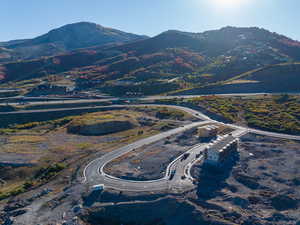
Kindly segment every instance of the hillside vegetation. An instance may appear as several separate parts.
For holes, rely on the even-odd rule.
[[[195,93],[207,92],[211,90],[244,90],[250,92],[257,90],[277,91],[280,87],[282,91],[295,90],[298,82],[299,66],[293,62],[300,61],[300,43],[281,35],[258,28],[244,28],[226,27],[219,30],[209,31],[202,33],[190,33],[178,31],[167,31],[155,37],[117,46],[93,47],[52,57],[34,60],[8,63],[0,67],[0,77],[2,77],[2,83],[12,86],[18,81],[40,78],[40,82],[49,82],[49,75],[66,80],[70,80],[76,84],[77,90],[95,89],[113,95],[149,95],[167,93]],[[281,86],[283,80],[285,85]]]
[[[201,88],[180,92],[175,93],[177,94],[207,94],[230,93],[253,93],[276,92],[300,92],[300,63],[284,63],[264,67],[249,71],[236,76],[224,81],[213,83]]]
[[[256,128],[260,128],[266,130],[279,132],[293,134],[300,134],[300,97],[296,96],[283,95],[279,96],[272,96],[250,97],[238,98],[240,97],[215,97],[215,96],[190,99],[189,102],[194,105],[203,107],[212,113],[217,114],[228,120],[240,124],[244,124]]]

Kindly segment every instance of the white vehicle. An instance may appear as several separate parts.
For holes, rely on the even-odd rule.
[[[104,190],[104,184],[98,184],[100,185],[96,185],[92,186],[92,190],[95,191],[100,191]]]

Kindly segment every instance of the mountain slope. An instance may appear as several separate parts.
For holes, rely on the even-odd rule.
[[[139,40],[145,39],[146,37],[120,31],[115,29],[104,27],[94,23],[84,22],[69,24],[59,28],[50,31],[46,34],[40,36],[33,39],[4,42],[0,43],[0,46],[4,47],[7,49],[11,50],[9,57],[2,57],[2,62],[19,59],[31,59],[43,56],[49,56],[64,53],[75,49],[91,47],[91,46],[117,44]],[[0,61],[1,63],[1,56]]]
[[[270,66],[285,63],[291,64],[300,60],[300,43],[281,35],[258,28],[241,28],[227,27],[219,30],[209,31],[202,33],[192,33],[177,31],[167,31],[153,38],[116,46],[93,47],[50,58],[5,64],[0,69],[0,77],[2,73],[2,82],[13,81],[42,77],[51,74],[59,77],[76,80],[77,89],[94,88],[113,95],[123,95],[130,93],[157,94],[192,89],[196,92],[202,88],[227,81],[241,74],[261,68],[266,68]],[[274,67],[281,72],[273,78],[275,83],[282,81],[280,76],[284,76],[286,67]],[[290,81],[297,84],[298,80],[293,76],[289,76]],[[261,89],[266,88],[267,82],[261,82]],[[296,75],[300,72],[292,66],[293,71]],[[290,85],[286,85],[284,89],[288,90]]]
[[[23,39],[19,40],[13,40],[5,42],[0,42],[0,47],[4,47],[8,46],[22,43],[28,41],[28,39]]]
[[[201,88],[197,88],[189,90],[181,91],[177,92],[176,95],[197,94],[216,94],[239,93],[259,93],[282,92],[289,92],[300,93],[300,62],[295,63],[288,63],[278,64],[267,66],[253,70],[247,72],[229,79],[229,80],[218,82],[214,84],[210,84]]]

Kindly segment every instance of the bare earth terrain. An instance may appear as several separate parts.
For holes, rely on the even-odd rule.
[[[140,201],[132,202],[134,196],[123,198],[124,203],[108,206],[103,204],[107,198],[106,194],[99,196],[93,207],[83,213],[82,218],[90,224],[157,224],[192,224],[253,225],[292,225],[299,224],[300,219],[299,206],[300,197],[299,178],[300,143],[249,134],[242,138],[239,156],[231,160],[220,170],[199,165],[194,167],[193,174],[197,179],[197,189],[180,196],[166,196],[149,202],[147,197],[135,197]],[[138,202],[143,200],[148,202]]]
[[[162,140],[144,147],[136,149],[128,154],[121,157],[108,163],[105,168],[105,172],[116,177],[134,180],[150,180],[159,179],[165,176],[165,172],[168,165],[176,158],[181,155],[192,147],[192,146],[200,143],[200,140],[196,136],[196,130],[195,128]]]
[[[242,136],[240,143],[239,154],[232,156],[221,169],[205,166],[200,162],[191,169],[196,186],[193,190],[180,194],[172,194],[165,192],[136,193],[112,190],[108,188],[101,192],[92,191],[88,186],[81,183],[83,165],[100,156],[119,147],[148,136],[189,123],[194,120],[177,113],[167,112],[163,109],[154,110],[147,108],[140,109],[104,112],[88,114],[81,118],[73,118],[65,123],[56,122],[40,124],[36,127],[2,131],[1,140],[0,194],[4,197],[0,205],[0,221],[4,224],[24,225],[31,224],[51,224],[120,225],[195,225],[300,225],[300,219],[300,170],[300,142],[249,134]],[[164,174],[165,168],[173,159],[201,141],[192,129],[135,150],[109,163],[106,169],[112,175],[140,180],[161,178]],[[84,135],[68,132],[68,126],[88,126],[108,121],[116,117],[121,121],[125,116],[132,125],[126,130],[104,135]],[[118,113],[123,115],[118,117]]]
[[[300,143],[279,139],[248,134],[241,139],[241,143],[239,161],[233,161],[227,165],[227,169],[220,172],[208,169],[208,173],[201,167],[195,168],[194,174],[199,177],[199,183],[197,192],[198,200],[208,202],[231,211],[235,213],[236,223],[241,224],[244,217],[253,222],[248,224],[295,224],[300,218],[299,209],[300,191],[299,186],[300,170],[299,166],[300,154]]]
[[[85,114],[81,116],[66,117],[59,120],[25,124],[5,129],[0,129],[0,178],[4,184],[0,186],[0,200],[23,192],[48,181],[62,170],[67,169],[70,177],[75,173],[80,162],[84,164],[88,158],[95,154],[102,155],[116,148],[146,137],[151,136],[159,132],[173,128],[189,122],[166,116],[166,118],[160,118],[156,117],[157,109],[147,108],[138,108],[129,110],[118,110]],[[101,131],[100,127],[104,122],[108,127]],[[120,131],[120,124],[115,122],[126,122]],[[84,129],[85,135],[80,134]],[[107,134],[102,132],[110,130]],[[100,132],[101,134],[94,133],[95,131]],[[78,133],[74,127],[78,128]]]

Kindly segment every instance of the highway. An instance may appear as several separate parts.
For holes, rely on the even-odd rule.
[[[16,115],[20,114],[37,113],[43,113],[54,112],[52,113],[59,112],[67,111],[82,110],[94,109],[117,108],[123,108],[128,106],[122,105],[112,105],[110,106],[94,106],[82,107],[64,108],[45,109],[35,110],[24,110],[5,112],[0,112],[0,115]]]
[[[281,92],[275,93],[263,92],[260,93],[239,93],[217,94],[212,94],[190,95],[180,95],[168,96],[160,95],[141,97],[120,97],[104,96],[106,97],[100,96],[95,96],[99,99],[86,99],[88,98],[81,99],[75,98],[71,96],[61,97],[34,97],[18,96],[12,97],[0,98],[0,102],[2,101],[5,103],[0,103],[0,105],[6,105],[6,100],[11,100],[10,105],[17,105],[21,102],[25,101],[35,105],[40,104],[45,104],[74,103],[85,103],[94,101],[95,102],[99,102],[119,100],[127,100],[129,101],[138,99],[144,101],[159,100],[168,99],[185,98],[183,99],[190,98],[210,96],[214,95],[215,96],[229,96],[227,97],[234,96],[247,96],[270,95],[279,95],[283,94],[300,95],[300,92]]]
[[[89,109],[112,109],[119,108],[142,107],[166,107],[178,109],[186,112],[189,113],[195,117],[200,119],[202,120],[209,121],[213,123],[222,124],[233,128],[234,129],[248,130],[248,132],[262,135],[281,138],[285,139],[298,140],[300,141],[300,136],[279,133],[260,130],[246,127],[240,126],[233,124],[225,124],[221,122],[212,119],[206,115],[199,111],[192,109],[186,107],[173,105],[153,104],[137,104],[133,105],[118,105],[100,106],[86,107],[64,108],[53,109],[31,110],[24,110],[8,112],[0,112],[0,115],[15,115],[22,114],[35,113],[54,112],[52,113],[63,111],[81,110],[84,109],[88,110]]]
[[[16,115],[21,114],[40,113],[53,112],[53,113],[57,112],[68,111],[76,110],[101,109],[122,108],[139,107],[147,106],[148,107],[165,107],[179,109],[186,112],[191,114],[197,118],[204,120],[209,120],[213,121],[210,118],[203,114],[195,110],[185,107],[169,105],[155,104],[137,104],[135,105],[119,105],[99,106],[77,107],[71,108],[58,108],[50,109],[30,110],[25,110],[6,112],[0,112],[0,115]]]
[[[64,100],[57,98],[58,99],[50,98],[52,99],[48,101],[46,97],[43,102],[42,99],[39,99],[39,101],[28,102],[26,105],[26,106],[45,105],[67,104],[71,104],[86,103],[101,103],[106,102],[119,100],[118,98],[114,98],[98,99],[62,99]],[[20,102],[25,102],[23,101],[17,101],[19,102],[4,103],[0,103],[0,107],[1,105],[3,106],[7,105],[16,106],[20,105]]]

